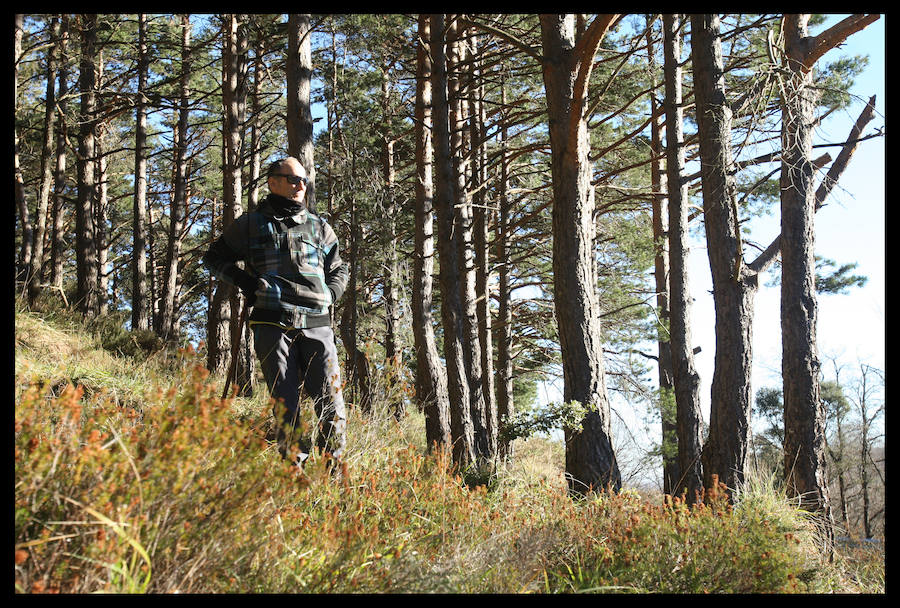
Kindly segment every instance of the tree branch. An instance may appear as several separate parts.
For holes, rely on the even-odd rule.
[[[574,135],[577,124],[581,120],[587,95],[587,88],[594,61],[594,57],[605,35],[619,16],[618,14],[602,14],[597,16],[577,42],[573,51],[573,55],[578,63],[578,72],[573,90],[573,104],[569,128],[570,141],[574,141]]]
[[[851,35],[863,29],[880,18],[879,14],[864,15],[860,14],[854,14],[844,19],[816,36],[809,39],[808,48],[802,63],[805,71],[810,70],[816,61],[828,51],[842,43]]]
[[[818,211],[823,205],[826,198],[847,166],[859,143],[859,134],[866,124],[871,121],[874,114],[874,108],[875,96],[872,96],[853,127],[844,146],[816,192],[815,210]],[[761,254],[751,263],[746,266],[755,273],[759,273],[766,269],[775,259],[780,252],[780,233]],[[817,164],[825,159],[827,155],[813,162]]]
[[[875,104],[875,98],[874,94],[869,100],[867,105],[861,113],[853,127],[848,138],[834,162],[817,190],[815,202],[817,210],[823,206],[828,196],[845,170],[849,162],[859,145],[861,132],[866,125],[874,118]]]
[[[478,28],[509,43],[514,47],[519,49],[540,63],[542,59],[540,52],[522,40],[500,29],[487,24],[470,19],[466,17],[461,17],[457,20],[461,26]]]

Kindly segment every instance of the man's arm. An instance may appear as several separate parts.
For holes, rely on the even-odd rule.
[[[239,288],[247,296],[254,293],[257,288],[257,279],[247,271],[237,266],[235,262],[246,259],[246,243],[240,246],[239,234],[246,233],[246,229],[241,230],[240,225],[245,223],[239,218],[227,227],[224,232],[210,247],[201,259],[203,263],[213,276],[224,282]]]

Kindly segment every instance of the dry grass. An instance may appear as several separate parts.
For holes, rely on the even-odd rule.
[[[265,398],[220,400],[221,379],[208,377],[195,353],[185,352],[163,364],[138,364],[100,353],[89,336],[46,325],[37,315],[17,314],[17,376],[15,446],[15,582],[17,592],[385,593],[390,592],[508,593],[605,592],[883,592],[883,557],[829,567],[810,548],[811,532],[798,514],[763,488],[732,507],[713,491],[702,506],[691,509],[677,501],[651,501],[631,491],[574,500],[566,494],[560,444],[546,439],[516,440],[513,459],[501,465],[485,485],[467,485],[444,455],[424,452],[424,418],[413,408],[399,423],[392,415],[394,401],[409,393],[402,382],[381,382],[373,413],[350,409],[346,467],[337,479],[314,457],[302,472],[283,463],[265,439],[269,413]],[[93,383],[89,393],[67,381],[66,386],[45,379],[70,378],[72,369]],[[123,379],[136,371],[140,380]]]

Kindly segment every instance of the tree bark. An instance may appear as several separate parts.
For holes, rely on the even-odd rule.
[[[165,340],[172,340],[175,336],[176,314],[179,279],[178,267],[181,251],[182,237],[187,205],[187,163],[188,129],[190,94],[189,83],[191,64],[190,40],[191,36],[191,25],[187,15],[183,15],[181,23],[182,40],[181,45],[181,64],[178,118],[174,134],[174,161],[173,192],[170,205],[170,217],[163,284],[157,333]]]
[[[94,237],[94,223],[93,208],[97,193],[95,170],[96,162],[95,137],[96,111],[96,89],[97,72],[96,61],[97,15],[81,14],[81,52],[79,86],[81,101],[79,121],[80,125],[77,167],[78,180],[76,212],[76,237],[77,307],[84,317],[93,317],[99,315],[99,304],[96,243]]]
[[[788,494],[800,498],[801,508],[820,513],[830,521],[831,517],[825,470],[825,408],[819,397],[819,361],[816,344],[817,304],[815,289],[814,229],[816,168],[812,161],[812,143],[817,95],[812,85],[812,70],[805,67],[808,14],[784,16],[785,51],[789,76],[784,79],[786,94],[782,101],[781,238],[782,276],[781,289],[782,363],[785,431],[784,440],[785,478]]]
[[[53,214],[50,260],[50,283],[62,293],[63,279],[63,239],[65,208],[63,201],[66,181],[67,145],[67,131],[66,118],[68,87],[67,83],[68,71],[66,58],[69,26],[69,16],[63,13],[61,21],[60,42],[60,61],[58,79],[59,83],[57,99],[56,142],[56,160],[54,178]]]
[[[132,227],[133,244],[132,253],[132,311],[131,324],[133,329],[148,330],[150,325],[150,317],[148,309],[147,262],[146,208],[147,200],[147,160],[146,156],[147,126],[146,92],[149,64],[146,36],[147,19],[145,14],[138,14],[138,84],[136,110],[133,208]]]
[[[48,50],[46,76],[47,80],[41,158],[40,164],[41,170],[39,193],[35,214],[31,266],[28,276],[28,301],[33,304],[38,295],[43,280],[46,254],[44,244],[47,223],[50,193],[53,180],[52,155],[53,157],[54,128],[56,113],[56,72],[61,42],[59,18],[55,16],[51,19],[51,46]]]
[[[103,121],[97,123],[95,145],[97,161],[95,165],[96,196],[94,208],[94,236],[97,252],[97,262],[98,298],[99,314],[104,315],[108,313],[108,299],[109,275],[107,268],[109,253],[109,210],[106,145],[106,136],[108,125]],[[101,53],[99,77],[102,82],[102,55]]]
[[[711,393],[709,437],[702,454],[704,485],[711,488],[714,476],[732,493],[744,479],[751,408],[752,323],[754,298],[758,288],[758,274],[750,271],[743,262],[735,197],[735,187],[730,139],[731,135],[731,111],[726,99],[720,36],[720,24],[717,15],[691,15],[692,53],[701,161],[701,180],[708,256],[712,275],[715,312],[716,351]]]
[[[460,308],[462,323],[461,345],[468,386],[470,415],[472,423],[475,455],[480,465],[488,461],[493,457],[483,383],[484,367],[478,330],[478,320],[472,197],[467,182],[473,155],[471,141],[466,145],[468,131],[467,121],[472,119],[465,83],[462,79],[463,66],[469,59],[468,46],[464,40],[464,34],[459,25],[458,14],[449,19],[447,30],[447,47],[448,97],[450,108],[452,167],[455,180],[455,196],[453,208],[453,224],[452,238],[457,250]]]
[[[511,281],[511,249],[512,241],[510,231],[511,217],[511,206],[508,193],[510,160],[508,154],[508,129],[509,119],[507,111],[505,76],[501,71],[501,104],[503,114],[501,119],[500,164],[500,174],[498,188],[499,209],[497,245],[498,293],[497,384],[497,402],[498,428],[513,415],[515,406],[513,392],[513,363],[511,353],[513,336],[512,332]],[[511,445],[508,440],[499,439],[497,452],[499,457],[504,458],[511,456]]]
[[[394,137],[392,132],[391,75],[391,61],[385,58],[381,67],[382,121],[382,176],[384,185],[383,202],[384,208],[382,242],[386,258],[383,277],[383,293],[385,328],[385,355],[386,361],[395,376],[399,373],[402,349],[399,333],[400,323],[400,282],[398,256],[397,218],[398,209],[395,190]],[[402,403],[394,403],[394,414],[399,419],[402,415]]]
[[[455,172],[451,156],[451,119],[448,94],[446,14],[433,14],[431,20],[433,69],[432,81],[434,133],[435,187],[434,207],[437,213],[437,228],[440,271],[439,278],[441,293],[441,313],[444,336],[444,353],[447,369],[448,392],[450,407],[452,454],[454,463],[462,469],[475,462],[474,431],[470,408],[469,386],[464,357],[464,325],[461,296],[461,278],[459,272],[459,255],[454,237],[456,231],[454,209],[457,199]]]
[[[684,177],[685,157],[683,124],[680,28],[683,22],[680,16],[666,13],[663,17],[664,46],[667,196],[668,194],[669,296],[670,315],[669,320],[670,347],[676,410],[676,421],[678,448],[678,479],[672,490],[676,494],[684,493],[691,504],[702,487],[701,453],[702,449],[701,431],[702,425],[699,391],[699,377],[694,362],[691,332],[691,297],[687,267],[688,254],[688,191]]]
[[[484,403],[486,431],[489,443],[489,453],[492,457],[497,452],[498,430],[498,415],[494,384],[493,347],[490,283],[491,269],[489,239],[489,227],[492,213],[488,206],[485,195],[488,187],[486,136],[487,120],[484,98],[484,92],[478,46],[479,37],[473,32],[470,39],[473,62],[469,87],[469,103],[471,108],[470,135],[472,158],[473,245],[475,258],[475,285],[478,343],[482,365],[482,392]]]
[[[14,130],[14,172],[16,205],[19,215],[19,221],[22,234],[22,239],[17,262],[16,277],[18,281],[26,281],[31,267],[31,263],[33,240],[33,229],[24,188],[24,182],[19,162],[18,148],[18,130]],[[16,13],[15,18],[14,58],[14,100],[18,100],[17,92],[18,76],[18,66],[21,53],[21,43],[23,32],[24,15]]]
[[[781,237],[782,272],[781,283],[782,368],[784,403],[784,449],[786,486],[790,496],[799,498],[801,507],[819,514],[833,541],[833,523],[825,467],[825,409],[819,394],[819,361],[816,342],[817,320],[817,304],[815,288],[815,214],[855,150],[849,140],[819,188],[815,185],[816,166],[812,157],[812,144],[818,95],[813,78],[813,67],[818,58],[856,32],[878,19],[879,15],[852,15],[814,37],[808,35],[809,14],[787,14],[783,18],[785,72],[782,103]],[[874,102],[873,98],[850,134],[859,134],[870,117]]]
[[[659,388],[658,398],[662,429],[663,491],[667,494],[677,494],[675,489],[681,478],[677,451],[678,445],[676,414],[672,399],[674,386],[670,333],[670,319],[668,218],[665,212],[667,180],[664,164],[662,136],[664,117],[659,111],[656,94],[657,82],[657,65],[654,47],[652,22],[648,19],[646,34],[648,49],[648,64],[651,81],[650,100],[651,116],[651,161],[650,166],[652,195],[651,205],[654,246],[654,275],[658,321],[657,326],[657,372]]]
[[[593,260],[594,226],[593,222],[594,202],[585,107],[587,85],[595,52],[614,15],[599,15],[576,43],[574,21],[572,15],[540,15],[541,35],[544,57],[542,69],[548,107],[553,195],[553,263],[555,309],[559,333],[564,380],[563,398],[566,403],[576,402],[589,408],[579,427],[565,429],[566,471],[570,491],[575,493],[621,487],[621,478],[610,435],[610,416],[601,339],[601,327]]]
[[[290,14],[288,20],[288,51],[286,61],[287,89],[287,119],[288,153],[299,160],[306,170],[308,181],[306,199],[306,206],[315,213],[316,205],[315,180],[316,176],[314,157],[313,134],[313,124],[310,101],[312,71],[310,14]]]
[[[429,449],[449,447],[451,442],[449,403],[446,375],[436,347],[432,313],[432,277],[434,265],[433,220],[433,161],[432,134],[431,42],[430,23],[427,15],[421,14],[418,21],[417,80],[415,116],[416,150],[416,192],[412,312],[413,316],[413,331],[416,353],[416,400],[425,413],[426,443]]]
[[[244,129],[248,84],[248,57],[249,41],[245,15],[229,14],[225,16],[223,48],[223,102],[224,166],[223,229],[243,213],[242,199],[243,195],[242,177],[243,167]],[[229,334],[232,347],[236,339],[240,341],[235,371],[234,383],[242,396],[251,396],[256,387],[255,360],[252,343],[252,334],[246,326],[242,327],[239,311],[244,305],[244,298],[237,289],[231,289],[229,298],[231,310]]]

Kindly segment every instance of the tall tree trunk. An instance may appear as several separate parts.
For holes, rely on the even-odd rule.
[[[511,260],[511,250],[512,240],[510,232],[511,218],[511,206],[508,193],[510,161],[508,154],[508,118],[506,100],[505,74],[501,71],[501,106],[503,114],[501,119],[500,166],[500,174],[498,188],[499,209],[497,247],[498,283],[498,309],[497,368],[497,404],[498,428],[514,414],[512,345],[513,341],[511,294],[512,289]],[[501,437],[498,442],[498,457],[503,458],[511,457],[511,443]]]
[[[26,281],[31,267],[31,263],[33,240],[33,229],[25,193],[23,177],[19,163],[18,148],[18,131],[14,129],[14,164],[15,196],[21,230],[22,239],[17,262],[17,281]],[[14,100],[18,100],[17,92],[18,74],[18,64],[21,54],[21,43],[23,32],[24,14],[15,14],[15,23],[14,62],[15,67],[14,74]]]
[[[174,339],[179,279],[178,270],[187,202],[187,161],[189,108],[190,96],[189,83],[191,64],[190,39],[191,35],[191,25],[187,15],[182,15],[181,22],[182,39],[181,54],[181,69],[179,91],[180,101],[174,135],[174,163],[173,192],[170,205],[170,219],[165,264],[163,288],[161,298],[158,333],[165,340]]]
[[[147,216],[148,238],[148,273],[150,297],[149,310],[152,326],[155,332],[160,325],[160,282],[161,284],[159,258],[154,226],[156,212],[149,199],[146,209]],[[214,226],[215,220],[215,203],[214,201],[212,216],[211,236],[214,236],[215,230]]]
[[[428,15],[420,14],[418,18],[417,80],[415,111],[416,159],[416,187],[412,306],[413,318],[413,332],[416,355],[416,399],[425,416],[426,445],[429,449],[449,447],[451,440],[449,403],[446,375],[436,347],[432,311],[432,277],[434,265],[433,218],[433,154],[432,141],[431,32]]]
[[[448,97],[450,112],[452,162],[455,180],[454,225],[452,235],[457,252],[462,327],[461,344],[468,385],[469,405],[472,424],[475,455],[479,465],[493,458],[483,384],[484,368],[479,340],[476,284],[475,253],[473,242],[473,206],[467,179],[472,162],[472,147],[465,145],[468,133],[467,121],[471,119],[465,84],[462,79],[464,71],[463,65],[468,61],[468,46],[463,39],[463,33],[458,24],[458,15],[450,17],[447,29],[447,49]]]
[[[315,179],[316,175],[314,159],[313,134],[313,124],[311,112],[310,97],[312,73],[310,14],[290,14],[288,20],[288,52],[286,60],[287,88],[287,119],[288,153],[300,161],[306,171],[308,180],[306,199],[307,207],[312,211],[316,210]]]
[[[825,468],[825,411],[819,395],[819,362],[816,343],[817,311],[814,250],[815,238],[814,215],[833,183],[832,169],[818,192],[815,183],[816,165],[812,157],[812,143],[818,94],[813,81],[813,67],[817,59],[851,35],[878,19],[878,15],[852,15],[812,38],[808,33],[809,14],[788,14],[783,19],[785,71],[782,111],[781,232],[782,273],[781,290],[782,364],[785,433],[784,442],[785,476],[788,493],[800,498],[802,507],[818,514],[832,536],[833,524]],[[835,166],[846,163],[854,148],[845,146]],[[865,110],[858,123],[866,116]]]
[[[658,71],[653,40],[654,30],[648,17],[646,35],[648,50],[648,63],[651,82],[650,102],[651,114],[651,162],[650,166],[652,195],[651,203],[654,246],[654,274],[658,320],[657,331],[657,372],[659,388],[658,398],[662,429],[663,489],[666,494],[673,494],[681,477],[678,465],[676,415],[673,398],[673,375],[670,339],[669,269],[668,220],[665,212],[667,183],[663,155],[662,134],[664,118],[658,108],[656,92]]]
[[[382,203],[384,208],[382,242],[385,258],[383,281],[383,294],[385,325],[385,352],[386,362],[392,374],[399,374],[402,348],[399,335],[400,319],[400,285],[396,217],[398,213],[398,207],[396,202],[395,183],[393,121],[391,103],[391,70],[390,61],[386,59],[381,67],[382,121],[382,177],[384,184],[384,190]],[[394,413],[398,418],[402,416],[402,403],[396,403]]]
[[[338,97],[337,93],[338,85],[337,47],[334,14],[329,17],[329,24],[331,36],[331,56],[330,73],[332,97],[332,103],[326,105],[327,113],[328,160],[328,188],[327,211],[330,217],[334,209],[336,182],[336,162],[334,145],[335,139],[335,133],[338,129]]]
[[[699,377],[694,363],[691,333],[691,300],[688,272],[688,194],[684,176],[685,157],[683,127],[681,60],[681,17],[671,14],[663,14],[666,134],[666,160],[668,207],[669,275],[669,330],[673,380],[676,408],[676,423],[678,443],[678,466],[679,476],[673,490],[676,495],[686,491],[687,499],[691,504],[702,487],[701,448],[702,417],[699,392]]]
[[[731,111],[726,99],[720,36],[720,24],[717,15],[693,15],[691,19],[692,31],[692,53],[701,161],[701,177],[708,256],[712,275],[715,312],[716,353],[712,383],[709,438],[702,455],[704,484],[710,488],[714,475],[732,491],[743,481],[748,447],[751,401],[752,327],[754,297],[758,288],[758,274],[750,271],[743,262],[735,196],[734,169],[730,145],[731,129]]]
[[[592,185],[585,103],[588,83],[595,52],[615,16],[599,14],[577,42],[575,36],[575,19],[570,15],[553,14],[540,16],[543,53],[543,74],[548,108],[551,151],[551,169],[554,201],[552,209],[554,293],[564,379],[563,399],[566,403],[575,402],[589,408],[579,428],[565,428],[566,468],[570,491],[575,493],[621,487],[621,478],[610,434],[610,416],[601,339],[601,324],[594,269],[594,194]]]
[[[245,15],[227,14],[224,23],[223,54],[223,104],[224,164],[223,229],[243,213],[242,197],[243,191],[242,182],[244,130],[246,114],[248,58],[249,41]],[[232,347],[237,339],[240,343],[237,350],[238,359],[235,365],[234,383],[242,396],[251,396],[256,386],[255,361],[252,344],[252,334],[247,326],[241,326],[240,314],[235,313],[244,306],[243,297],[237,289],[231,289],[229,298],[231,311],[229,334]]]
[[[250,167],[249,186],[247,202],[247,211],[253,211],[257,208],[259,200],[259,188],[261,172],[261,151],[260,98],[264,67],[265,39],[261,33],[253,37],[254,54],[252,76],[250,83],[249,95],[251,108],[250,113]],[[250,15],[251,23],[258,18],[254,15]],[[252,29],[258,30],[258,26]]]
[[[99,315],[99,304],[97,264],[93,209],[97,193],[95,170],[96,162],[95,137],[97,68],[96,63],[96,43],[97,15],[81,14],[81,55],[79,85],[81,102],[79,122],[80,126],[77,167],[78,179],[78,194],[76,208],[76,255],[77,289],[76,299],[78,309],[86,318]]]
[[[107,169],[107,160],[105,148],[107,125],[102,122],[98,122],[97,127],[96,148],[97,162],[95,166],[96,171],[97,197],[95,203],[94,217],[95,241],[97,248],[97,264],[98,294],[100,313],[105,315],[108,310],[108,299],[109,274],[107,267],[109,252],[109,241],[108,220],[109,210]]]
[[[146,153],[147,131],[147,113],[145,93],[147,86],[149,59],[147,48],[147,19],[145,14],[138,14],[138,84],[136,108],[134,175],[134,188],[132,216],[132,311],[131,324],[133,329],[147,330],[150,326],[150,315],[148,309],[147,262],[147,233],[145,208],[147,203],[147,162]]]
[[[816,344],[817,306],[815,288],[814,229],[816,168],[812,158],[812,143],[818,94],[813,86],[812,70],[805,67],[808,14],[784,16],[785,53],[790,77],[784,79],[786,94],[782,101],[781,238],[782,270],[781,293],[782,360],[785,432],[784,440],[785,480],[789,495],[799,497],[802,508],[820,513],[827,519],[831,518],[825,471],[825,407],[819,396],[819,361]]]
[[[57,62],[61,43],[59,17],[53,16],[50,27],[51,43],[47,56],[45,106],[41,158],[41,171],[39,193],[35,215],[31,264],[28,280],[28,301],[33,304],[43,283],[44,267],[46,254],[44,244],[47,222],[50,194],[53,178],[52,158],[53,154],[54,128],[56,113],[56,78]]]
[[[63,279],[63,234],[65,222],[65,207],[63,200],[66,187],[67,137],[66,115],[68,90],[68,70],[66,61],[69,24],[69,18],[68,14],[63,14],[61,19],[60,38],[60,61],[58,78],[59,82],[57,99],[56,142],[56,160],[54,178],[53,213],[50,260],[50,283],[62,293]]]
[[[342,299],[343,310],[340,325],[340,333],[346,355],[348,381],[356,393],[355,401],[364,413],[370,413],[372,408],[373,391],[371,385],[370,364],[367,354],[358,347],[357,337],[358,317],[357,301],[359,296],[357,291],[359,266],[359,244],[362,240],[361,229],[358,221],[355,193],[351,192],[349,203],[350,227],[347,250],[347,262],[349,269],[348,284]],[[351,175],[355,174],[355,159],[351,171]]]
[[[457,199],[455,172],[451,155],[451,116],[448,98],[447,19],[445,14],[433,14],[431,20],[433,69],[432,80],[434,135],[435,187],[434,206],[437,213],[437,228],[440,271],[439,279],[441,291],[441,313],[444,336],[444,353],[446,362],[451,426],[453,460],[461,469],[475,462],[474,432],[471,414],[469,387],[464,354],[464,325],[461,295],[461,277],[459,271],[459,254],[454,237],[456,231],[454,209]]]
[[[487,166],[487,122],[481,66],[478,47],[479,37],[473,32],[470,39],[471,53],[473,64],[468,88],[471,111],[470,132],[472,161],[473,245],[475,257],[475,286],[478,342],[482,367],[482,390],[490,456],[496,455],[498,436],[498,416],[494,382],[492,324],[490,288],[490,262],[489,229],[491,218],[486,199],[488,177]]]

